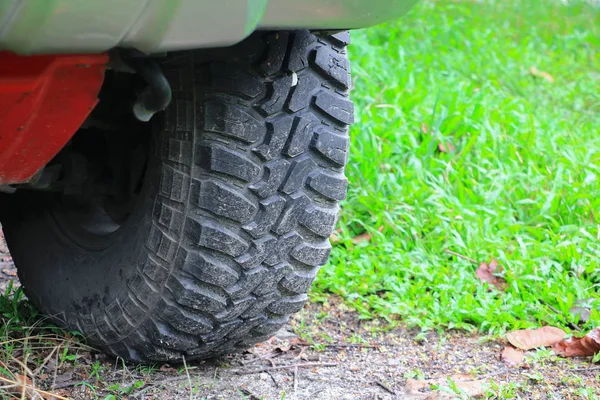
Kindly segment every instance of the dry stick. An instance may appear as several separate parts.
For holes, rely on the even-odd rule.
[[[185,359],[185,358],[182,354],[182,358],[184,366],[184,370],[185,370],[188,381],[189,388],[190,392],[190,400],[193,400],[193,388],[190,375],[189,372]]]
[[[293,386],[294,394],[296,394],[298,385],[298,381],[297,377],[298,373],[298,366],[295,366],[294,371],[294,375]]]
[[[58,356],[62,343],[59,343],[58,345],[58,349],[55,354],[55,359],[52,383],[50,387],[51,391],[53,389],[56,383],[57,374],[58,368]]]
[[[280,386],[276,380],[273,375],[270,371],[267,371],[268,375],[270,376],[276,387],[277,388],[281,387]]]
[[[185,380],[189,379],[188,378],[187,376],[182,375],[180,376],[172,377],[161,380],[157,382],[154,382],[150,383],[145,387],[140,390],[136,393],[135,393],[133,397],[139,397],[146,392],[155,386],[156,386],[168,383],[177,382]]]
[[[397,393],[392,389],[386,385],[382,382],[376,380],[374,383],[382,388],[386,391],[395,396],[397,396]]]
[[[450,254],[468,261],[474,264],[479,265],[479,264],[480,263],[473,259],[448,249],[446,249],[445,252]]]
[[[47,397],[53,396],[58,399],[61,400],[70,400],[57,394],[52,393],[39,389],[36,388],[32,386],[33,387],[30,388],[36,392],[49,396]],[[23,385],[18,382],[11,380],[5,378],[0,376],[0,381],[1,381],[14,385],[22,386],[26,387],[29,385]]]
[[[562,313],[558,310],[549,304],[544,301],[540,299],[539,302],[544,305],[546,306],[552,311],[558,315],[562,315]],[[575,330],[580,331],[580,328],[573,323],[569,322],[567,324],[571,329]]]
[[[330,367],[337,366],[339,363],[304,363],[302,364],[295,364],[278,366],[246,371],[240,370],[232,370],[231,373],[242,374],[250,374],[259,373],[277,370],[282,369],[296,368],[309,367]]]
[[[592,367],[590,368],[579,368],[569,369],[569,371],[577,371],[584,372],[591,371],[600,370],[600,367]]]

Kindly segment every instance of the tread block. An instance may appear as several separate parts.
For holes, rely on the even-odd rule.
[[[354,122],[354,106],[352,102],[339,96],[336,96],[326,91],[322,91],[315,96],[315,105],[325,113],[329,115],[332,118],[344,124],[349,125]]]
[[[192,132],[194,128],[193,124],[194,118],[194,101],[187,99],[179,98],[175,100],[176,119],[176,123],[175,127],[177,132]]]
[[[277,243],[277,239],[271,235],[267,235],[260,239],[253,241],[251,247],[249,251],[243,255],[237,258],[236,261],[245,269],[250,269],[256,267],[262,263],[268,256],[272,252],[273,246]]]
[[[299,244],[303,239],[295,232],[291,232],[279,238],[268,257],[264,260],[264,264],[271,266],[275,266],[277,264],[286,260],[291,250]]]
[[[260,109],[267,115],[271,115],[282,110],[285,103],[292,87],[293,81],[293,76],[285,76],[276,80],[271,83],[270,97],[261,104]]]
[[[296,226],[299,217],[307,206],[311,203],[309,199],[303,192],[297,192],[292,194],[287,202],[285,207],[279,219],[273,229],[279,235],[292,231]]]
[[[273,293],[277,292],[277,286],[280,281],[287,275],[293,273],[293,269],[287,262],[282,262],[275,265],[270,268],[269,272],[261,283],[253,292],[256,296],[263,296],[269,293]]]
[[[332,234],[338,217],[339,207],[331,209],[324,208],[313,205],[309,205],[304,211],[299,218],[299,223],[317,235],[327,238]]]
[[[238,341],[248,337],[252,334],[249,332],[257,326],[265,322],[266,318],[261,315],[255,317],[249,318],[244,320],[244,325],[233,331],[227,336],[230,341],[240,342]],[[236,342],[235,344],[231,344],[231,346],[238,347]]]
[[[349,31],[344,31],[331,35],[330,36],[331,40],[335,46],[340,47],[345,47],[351,44],[351,36]]]
[[[214,100],[206,102],[204,106],[205,110],[204,123],[203,130],[220,134],[225,136],[237,139],[249,144],[257,141],[265,135],[266,129],[263,123],[260,122],[237,106]]]
[[[276,193],[286,176],[290,164],[287,160],[281,159],[277,159],[265,164],[263,178],[261,181],[250,186],[250,189],[256,193],[260,198],[266,198],[271,196]]]
[[[196,313],[191,313],[179,307],[168,305],[162,299],[157,308],[159,311],[160,317],[169,323],[174,329],[193,335],[201,335],[209,333],[215,328],[211,320]]]
[[[285,316],[280,316],[282,317],[276,319],[272,318],[267,319],[265,322],[259,325],[252,330],[253,334],[258,336],[263,341],[267,339],[275,332],[288,322],[289,317]],[[258,338],[251,338],[243,341],[244,344],[248,344]],[[267,335],[266,337],[261,335]]]
[[[269,161],[279,156],[287,140],[291,130],[293,121],[293,117],[285,117],[267,123],[267,132],[265,138],[265,142],[253,150],[256,153],[265,161]]]
[[[286,107],[290,112],[297,112],[309,106],[312,98],[310,94],[321,85],[320,80],[311,73],[304,73],[297,77],[298,81],[296,86],[294,86],[291,94],[289,97]]]
[[[345,199],[347,190],[348,182],[346,178],[342,176],[342,177],[333,176],[325,173],[319,173],[318,175],[308,177],[308,184],[314,191],[331,200],[338,201]]]
[[[305,274],[296,273],[298,272],[288,274],[280,280],[279,285],[285,289],[293,293],[300,294],[307,293],[311,287],[314,280],[318,271],[318,268],[313,269],[315,270]]]
[[[281,189],[280,189],[282,193],[290,194],[302,189],[309,174],[316,169],[317,165],[310,157],[306,157],[292,162],[288,175]]]
[[[275,74],[276,72],[280,71],[284,60],[287,53],[289,37],[289,33],[285,32],[279,32],[269,35],[266,41],[268,47],[265,59],[260,63],[259,68],[266,76]]]
[[[279,297],[279,294],[271,291],[272,292],[265,292],[266,294],[258,296],[255,301],[253,307],[247,309],[240,317],[244,319],[248,319],[251,318],[256,317],[263,314],[266,307],[273,302]],[[259,289],[263,286],[261,285],[263,284],[259,285]]]
[[[192,203],[217,215],[225,217],[243,223],[250,221],[256,212],[258,208],[251,200],[243,196],[239,190],[234,189],[223,183],[211,180],[207,181],[202,181],[194,180],[192,184],[191,201]]]
[[[163,347],[180,351],[188,350],[197,347],[197,341],[192,337],[184,333],[175,331],[167,324],[161,321],[151,320],[142,325],[142,331],[144,335],[159,343]]]
[[[128,320],[135,324],[142,320],[148,313],[148,306],[141,304],[137,301],[135,301],[129,296],[125,297],[127,298],[121,299],[120,304],[125,316],[129,319]]]
[[[143,305],[148,308],[152,307],[156,299],[156,295],[158,291],[156,287],[150,285],[143,275],[138,275],[125,284],[130,288],[130,295],[134,297],[137,302]]]
[[[108,317],[103,313],[94,314],[94,320],[97,327],[98,332],[100,336],[105,338],[107,342],[115,342],[120,339],[120,335],[113,328],[108,321]]]
[[[192,144],[190,141],[177,139],[173,138],[169,138],[163,141],[162,155],[164,159],[166,159],[174,163],[189,166],[191,166],[192,154]]]
[[[226,63],[212,63],[210,66],[211,81],[213,89],[222,89],[228,92],[234,93],[246,99],[253,99],[260,95],[265,89],[265,87],[261,79],[241,70],[239,68]]]
[[[217,222],[204,218],[195,219],[188,216],[184,229],[186,236],[196,245],[218,251],[231,256],[236,257],[247,251],[249,244],[243,239],[231,231],[223,227]]]
[[[313,134],[314,126],[318,125],[318,120],[311,114],[306,114],[294,119],[291,133],[285,146],[283,152],[286,155],[290,157],[295,157],[305,152]]]
[[[189,176],[167,165],[163,165],[161,173],[159,192],[160,195],[171,200],[179,203],[183,203],[187,200],[189,187]]]
[[[262,168],[239,152],[217,145],[201,145],[196,147],[196,151],[195,160],[197,160],[197,164],[208,171],[222,173],[242,180],[246,182],[251,182],[257,179],[260,175]]]
[[[242,298],[247,296],[258,287],[258,286],[265,278],[269,271],[266,267],[261,266],[247,271],[245,273],[241,278],[236,285],[226,289],[231,298]]]
[[[201,312],[220,312],[226,309],[227,305],[227,297],[208,285],[200,284],[189,279],[180,277],[178,278],[172,275],[168,280],[167,287],[176,301],[182,305]]]
[[[288,70],[297,72],[309,66],[307,51],[311,43],[315,41],[314,35],[313,37],[308,30],[294,32],[294,37],[292,43],[287,66]]]
[[[349,137],[336,134],[322,127],[318,127],[315,131],[314,137],[311,143],[311,147],[318,151],[323,156],[335,164],[340,167],[344,166],[347,162],[349,154]]]
[[[233,301],[231,306],[227,310],[220,313],[215,316],[217,320],[222,322],[229,321],[239,317],[242,313],[246,311],[255,301],[255,297],[250,296]]]
[[[286,202],[281,196],[274,196],[264,200],[259,203],[259,212],[251,223],[242,228],[255,238],[261,237],[267,233],[277,221]]]
[[[233,285],[238,281],[239,275],[235,270],[221,261],[207,255],[204,255],[197,251],[188,251],[183,265],[183,270],[198,280],[215,286],[226,287]]]
[[[154,261],[150,256],[149,258],[145,263],[142,270],[143,274],[150,280],[158,285],[162,285],[168,277],[170,272],[167,268]]]
[[[296,296],[290,297],[285,297],[280,300],[269,305],[268,310],[274,313],[282,315],[286,315],[298,312],[303,308],[308,298],[306,294],[301,294]]]
[[[243,325],[244,321],[238,318],[231,321],[220,322],[216,324],[216,328],[211,334],[203,336],[202,339],[206,341],[211,341],[219,342],[223,342],[223,339],[227,337],[229,333],[236,330]]]
[[[176,236],[178,234],[179,230],[183,223],[184,219],[183,213],[178,210],[174,209],[163,203],[157,201],[155,203],[153,212],[154,220],[158,225]]]
[[[345,89],[349,89],[351,84],[350,63],[347,57],[341,56],[325,47],[321,47],[314,52],[314,65],[332,82]]]
[[[315,246],[304,243],[299,245],[292,250],[291,255],[296,260],[308,265],[315,267],[319,267],[325,264],[328,258],[331,251],[331,246],[329,241],[325,241],[321,246]]]
[[[178,242],[170,238],[165,234],[162,231],[157,225],[153,224],[151,228],[149,236],[147,240],[146,246],[150,251],[163,260],[167,262],[171,262],[174,258],[176,254],[178,247]]]

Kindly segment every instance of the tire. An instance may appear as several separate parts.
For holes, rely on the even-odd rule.
[[[329,238],[335,226],[340,202],[345,197],[347,184],[344,172],[349,146],[348,127],[353,121],[353,105],[348,97],[351,83],[346,49],[350,39],[347,32],[318,37],[306,31],[255,34],[232,48],[208,51],[172,52],[161,62],[174,92],[171,106],[152,120],[155,134],[145,174],[141,198],[124,226],[104,240],[66,232],[54,213],[65,204],[45,199],[40,193],[19,191],[10,197],[10,207],[3,220],[5,234],[28,298],[42,311],[63,327],[81,332],[90,343],[111,354],[136,362],[173,361],[213,357],[242,350],[269,337],[288,321],[289,316],[302,308],[318,268],[326,263],[330,250]]]

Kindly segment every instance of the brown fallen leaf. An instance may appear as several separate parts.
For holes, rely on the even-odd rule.
[[[551,83],[555,81],[552,75],[547,72],[538,70],[535,66],[531,66],[529,71],[533,76],[542,78],[546,80]]]
[[[456,387],[463,391],[470,398],[478,398],[483,396],[485,392],[485,385],[487,381],[483,379],[479,380],[468,374],[454,374],[456,375],[429,380],[422,380],[408,379],[404,389],[404,398],[410,400],[426,400],[449,399],[455,399],[457,395],[438,390],[428,391],[423,391],[434,385],[444,387],[448,387],[448,378],[455,383]]]
[[[591,314],[591,310],[585,307],[582,307],[576,306],[569,309],[569,313],[575,317],[578,317],[580,323],[585,323],[589,321]]]
[[[445,143],[447,144],[441,143],[439,143],[438,146],[438,150],[443,153],[451,153],[455,152],[456,148],[455,146],[450,143]]]
[[[495,275],[503,272],[503,268],[496,260],[492,259],[489,264],[485,262],[481,263],[475,272],[476,276],[483,282],[487,282],[495,287],[500,290],[504,290],[506,287],[506,280],[502,277]]]
[[[574,338],[574,337],[564,340],[553,345],[552,348],[558,355],[565,357],[587,357],[592,356],[599,352],[600,352],[600,328],[595,328],[581,338]]]
[[[364,233],[359,235],[352,238],[352,242],[355,244],[357,244],[363,242],[369,242],[372,238],[371,234],[370,234],[366,232]]]
[[[541,347],[551,346],[563,340],[566,334],[563,330],[555,327],[546,326],[544,327],[532,330],[529,329],[519,330],[507,333],[506,338],[514,347],[524,350],[528,350]]]
[[[501,360],[507,365],[511,367],[516,367],[521,365],[524,359],[524,353],[523,351],[512,346],[505,346],[501,354]]]
[[[159,369],[159,371],[169,373],[177,373],[178,371],[177,369],[172,367],[167,364],[163,364]]]

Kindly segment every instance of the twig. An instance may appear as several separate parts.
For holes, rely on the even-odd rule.
[[[276,387],[277,388],[281,387],[280,386],[276,380],[273,375],[270,371],[267,371],[268,375],[270,376]]]
[[[270,367],[252,370],[246,370],[248,371],[240,370],[232,370],[231,373],[242,374],[252,374],[265,372],[283,369],[297,368],[310,367],[330,367],[337,366],[339,363],[320,363],[317,362],[313,363],[303,363],[299,364],[283,365],[274,367]]]
[[[45,395],[49,397],[53,396],[58,399],[63,400],[68,400],[68,399],[62,396],[39,389],[36,388],[31,385],[24,384],[8,379],[1,377],[0,376],[0,381],[2,381],[10,384],[20,386],[24,388],[30,387],[34,392],[40,393]]]
[[[342,343],[338,344],[326,344],[325,347],[333,347],[352,348],[379,348],[383,345],[373,345],[355,344],[351,344]]]
[[[392,389],[383,383],[383,382],[375,380],[374,383],[382,388],[389,393],[395,396],[397,396],[397,393]]]
[[[57,384],[52,387],[55,389],[59,389],[79,385],[79,384],[83,385],[88,384],[93,385],[97,384],[98,380],[89,380],[85,381],[77,380],[73,380],[64,382]],[[109,378],[103,379],[100,381],[103,383],[112,382],[114,381],[126,379],[126,377],[122,375],[118,376],[113,376]],[[141,376],[130,376],[134,380],[141,379]]]
[[[480,263],[473,259],[448,249],[446,249],[445,252],[450,254],[468,261],[474,264],[479,265],[479,264]]]
[[[600,367],[592,367],[590,368],[575,368],[567,370],[569,371],[577,371],[584,372],[591,371],[600,370]]]
[[[183,375],[180,376],[172,377],[171,377],[155,382],[150,383],[145,387],[140,390],[136,393],[135,393],[134,397],[139,397],[146,392],[152,388],[159,385],[186,380],[188,379],[188,377]]]
[[[298,373],[298,366],[295,366],[294,370],[293,385],[294,394],[296,394],[298,385],[298,381],[297,377]]]
[[[190,400],[193,400],[193,388],[190,375],[187,366],[185,358],[186,357],[182,355],[182,357],[184,368],[188,381],[189,388],[190,392]]]
[[[58,343],[58,348],[55,354],[55,359],[54,366],[52,383],[50,387],[51,391],[53,389],[56,383],[57,374],[58,368],[58,355],[60,351],[60,346],[61,348],[62,343]]]
[[[537,301],[546,306],[552,311],[558,315],[563,315],[563,313],[558,310],[551,305],[541,299]],[[573,323],[572,322],[568,322],[567,325],[572,329],[578,331],[580,331],[580,328]]]
[[[260,400],[263,398],[255,394],[248,389],[244,387],[240,387],[239,390],[245,395],[249,396],[251,400]]]

